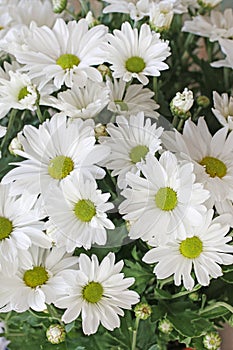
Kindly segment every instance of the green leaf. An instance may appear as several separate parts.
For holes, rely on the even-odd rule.
[[[129,260],[125,260],[125,266],[123,270],[123,271],[127,277],[134,277],[135,279],[135,283],[133,287],[138,293],[142,293],[146,288],[149,281],[153,278],[154,278],[154,274],[148,269],[148,266],[143,266],[137,262],[134,262]]]
[[[70,323],[65,325],[65,329],[66,333],[69,333],[75,326],[75,321],[74,321]]]
[[[222,276],[220,278],[224,281],[228,283],[233,284],[233,271],[226,273]]]
[[[159,345],[153,345],[147,350],[160,350],[160,349]]]
[[[172,295],[168,292],[162,289],[156,288],[155,287],[154,295],[156,299],[171,299],[172,297]]]

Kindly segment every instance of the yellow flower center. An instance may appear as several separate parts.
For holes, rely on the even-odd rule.
[[[83,288],[82,293],[83,299],[90,303],[96,303],[101,300],[103,293],[103,288],[101,284],[97,282],[93,282],[93,281],[89,283]]]
[[[127,71],[134,73],[139,73],[143,71],[146,66],[145,62],[144,61],[141,57],[135,56],[128,58],[125,64]]]
[[[48,166],[48,172],[51,177],[55,179],[60,180],[64,178],[70,174],[70,173],[74,168],[74,164],[71,158],[62,155],[56,157],[51,160]]]
[[[208,156],[206,156],[198,163],[206,168],[205,169],[206,173],[210,175],[210,177],[217,177],[221,178],[225,176],[227,172],[227,168],[225,164],[220,160],[216,158]]]
[[[60,66],[61,66],[62,70],[63,68],[64,70],[73,68],[73,66],[78,66],[80,62],[80,59],[76,56],[72,54],[63,54],[56,60],[56,64]]]
[[[94,217],[96,213],[96,209],[94,204],[92,201],[83,199],[81,200],[80,200],[76,203],[74,208],[74,212],[77,218],[81,221],[86,222],[90,222],[93,217]]]
[[[40,286],[46,283],[48,280],[49,279],[48,274],[45,268],[41,266],[36,266],[32,268],[34,269],[28,270],[24,273],[23,279],[26,285],[32,288],[37,288],[35,287]]]
[[[168,211],[172,210],[176,207],[178,202],[177,198],[177,194],[174,190],[169,187],[163,187],[165,188],[160,188],[156,194],[155,198],[155,202],[158,208],[162,209],[160,210]]]
[[[145,159],[145,157],[147,154],[149,150],[147,146],[141,145],[139,145],[131,149],[130,156],[131,161],[136,164],[136,163],[142,161],[140,160]]]
[[[203,250],[203,244],[201,240],[198,237],[194,236],[195,237],[187,238],[180,243],[180,245],[179,249],[181,254],[185,257],[190,259],[194,259],[198,257],[199,257]]]
[[[28,88],[27,90],[27,86],[26,86],[22,88],[21,89],[18,94],[18,101],[19,101],[26,97],[29,93]]]
[[[8,219],[4,217],[0,217],[0,241],[9,237],[12,231],[13,227],[12,222]]]

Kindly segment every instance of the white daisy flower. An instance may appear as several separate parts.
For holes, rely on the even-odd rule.
[[[183,234],[184,237],[186,231],[185,224],[199,225],[202,221],[202,216],[206,211],[206,207],[202,204],[209,198],[209,192],[203,189],[202,184],[194,183],[195,179],[193,172],[193,165],[189,162],[178,163],[176,158],[171,152],[167,151],[161,155],[159,160],[151,154],[147,155],[146,163],[140,166],[143,177],[138,174],[127,173],[126,180],[129,187],[123,190],[122,195],[127,199],[119,205],[119,213],[124,214],[124,219],[132,222],[129,233],[130,238],[135,239],[140,238],[152,245],[156,245],[169,239],[171,235]]]
[[[170,27],[174,16],[173,5],[171,1],[160,1],[159,3],[155,3],[153,2],[150,7],[149,16],[149,21],[151,28],[157,32],[162,32],[168,30],[169,30]]]
[[[220,201],[226,199],[233,199],[233,161],[232,157],[233,147],[233,132],[228,135],[228,127],[221,128],[212,136],[203,117],[200,117],[197,125],[189,119],[185,123],[182,134],[175,130],[173,131],[167,131],[163,133],[162,139],[166,148],[173,150],[179,158],[188,160],[194,163],[194,172],[197,178],[197,181],[203,183],[205,188],[211,192],[211,207],[215,201]]]
[[[116,125],[111,123],[108,124],[106,129],[110,137],[99,137],[99,142],[110,147],[111,152],[103,163],[107,168],[112,170],[112,176],[118,176],[117,183],[119,188],[123,188],[126,187],[126,174],[129,172],[139,175],[140,173],[140,165],[144,163],[150,153],[153,157],[157,151],[162,148],[160,147],[161,142],[160,137],[163,131],[162,127],[157,128],[156,123],[152,124],[149,118],[145,120],[143,111],[136,115],[132,115],[128,120],[123,116],[116,116]]]
[[[32,28],[23,49],[19,50],[17,49],[13,52],[18,62],[25,65],[23,70],[28,72],[32,78],[40,78],[41,83],[40,87],[52,80],[58,90],[64,83],[68,88],[74,84],[78,86],[85,86],[88,77],[93,81],[102,82],[102,77],[99,71],[95,68],[91,66],[100,64],[104,62],[104,53],[100,46],[105,41],[105,35],[107,31],[107,27],[103,25],[98,25],[88,30],[88,24],[85,19],[81,19],[77,22],[72,20],[67,23],[59,17],[52,29],[45,26]]]
[[[183,25],[182,31],[188,32],[204,37],[208,37],[211,42],[217,41],[221,38],[229,39],[233,37],[233,10],[230,8],[226,8],[223,14],[221,11],[210,11],[210,15],[200,16],[202,15],[195,16],[192,20],[188,20],[184,22],[184,27]]]
[[[218,214],[225,218],[225,223],[232,227],[233,227],[233,201],[228,199],[225,200],[217,202],[215,202],[215,208]],[[225,214],[225,216],[222,215]]]
[[[93,118],[104,109],[109,101],[109,91],[104,83],[97,83],[93,82],[88,79],[87,84],[83,87],[79,87],[73,84],[72,88],[58,94],[57,98],[51,96],[46,99],[43,99],[43,104],[51,106],[63,112],[68,116],[72,118],[81,118],[85,119],[89,118]]]
[[[60,188],[55,188],[50,192],[46,202],[45,202],[47,214],[50,216],[50,221],[56,229],[53,233],[54,240],[57,246],[65,246],[68,253],[71,252],[77,247],[83,247],[86,249],[90,249],[92,244],[104,245],[106,243],[107,239],[106,229],[114,229],[114,224],[107,217],[106,212],[115,206],[107,201],[111,195],[108,193],[102,193],[101,190],[97,189],[97,184],[95,180],[86,180],[81,176],[72,176],[70,179],[62,183]]]
[[[184,287],[189,290],[193,289],[195,282],[191,274],[193,268],[198,283],[204,286],[208,286],[210,282],[210,278],[217,278],[223,274],[220,265],[228,265],[233,263],[233,246],[226,244],[232,240],[232,237],[226,236],[229,230],[229,226],[221,224],[221,217],[213,219],[214,212],[211,208],[203,217],[203,222],[200,226],[194,227],[190,227],[187,233],[188,237],[184,239],[172,239],[168,242],[148,251],[143,258],[143,261],[150,264],[157,263],[154,269],[154,272],[158,279],[164,279],[173,275],[174,275],[174,282],[178,287],[183,282]]]
[[[226,93],[221,94],[221,97],[215,90],[213,93],[214,108],[211,109],[213,113],[221,125],[226,126],[231,130],[233,129],[233,96],[228,97],[228,94]]]
[[[163,62],[170,54],[170,49],[167,41],[162,41],[159,34],[151,31],[150,27],[146,23],[142,24],[139,33],[137,28],[133,29],[129,23],[126,22],[121,25],[121,30],[115,29],[112,34],[107,34],[107,38],[110,43],[105,45],[106,62],[110,63],[114,78],[121,78],[127,82],[134,78],[138,79],[143,85],[148,84],[149,80],[146,76],[159,76],[161,71],[169,68],[167,64]]]
[[[18,260],[19,250],[24,252],[33,244],[45,248],[49,248],[51,245],[51,239],[42,231],[44,224],[40,219],[42,219],[33,207],[35,202],[31,197],[29,198],[23,195],[19,197],[10,196],[10,186],[0,184],[0,267],[3,274],[10,274],[14,273],[18,266]]]
[[[213,67],[220,68],[218,67],[223,67],[232,68],[233,70],[233,40],[231,39],[219,39],[219,43],[222,51],[224,55],[226,55],[227,56],[223,59],[216,61],[212,62],[211,65]]]
[[[103,9],[103,13],[124,13],[129,14],[132,19],[136,21],[137,21],[148,15],[149,5],[149,1],[151,0],[108,0],[106,2],[110,4]]]
[[[15,275],[0,277],[1,288],[0,295],[0,308],[1,312],[8,312],[13,310],[19,313],[24,312],[30,308],[36,311],[42,311],[46,309],[46,304],[50,304],[55,302],[59,296],[63,295],[67,287],[67,286],[63,278],[69,271],[76,272],[78,257],[72,257],[71,254],[67,254],[63,248],[44,249],[32,246],[29,250],[23,253],[20,260],[20,264]]]
[[[127,117],[131,115],[135,115],[140,112],[144,112],[144,115],[153,118],[159,118],[159,113],[154,110],[159,109],[159,105],[153,100],[154,92],[147,88],[143,88],[143,86],[139,84],[133,84],[127,87],[126,82],[121,79],[112,81],[111,79],[107,79],[106,84],[110,92],[110,101],[107,107],[107,109],[119,115],[123,115]]]
[[[125,312],[121,309],[131,309],[132,305],[138,303],[139,299],[139,295],[135,292],[127,289],[134,283],[134,278],[124,278],[124,274],[121,271],[124,264],[122,260],[115,264],[115,254],[110,252],[102,261],[100,264],[96,255],[92,255],[90,259],[86,254],[81,254],[79,258],[79,270],[68,274],[64,277],[66,282],[69,286],[66,291],[66,295],[55,302],[55,305],[60,308],[67,308],[62,317],[62,322],[69,323],[78,318],[79,315],[82,314],[82,326],[84,334],[90,335],[97,332],[100,322],[106,328],[111,331],[116,328],[120,327],[120,319],[118,315],[123,316]]]
[[[90,120],[83,121],[81,118],[68,123],[65,115],[54,115],[51,119],[46,121],[40,125],[38,129],[31,125],[26,125],[23,130],[22,134],[18,135],[19,141],[23,147],[23,151],[16,149],[15,153],[27,159],[18,163],[14,163],[17,167],[8,172],[2,180],[5,184],[14,181],[14,193],[21,193],[25,191],[35,195],[41,193],[46,197],[47,190],[52,184],[59,185],[66,177],[75,172],[82,172],[88,178],[103,178],[105,174],[104,170],[96,165],[106,157],[110,151],[108,147],[101,145],[95,145],[94,122]]]

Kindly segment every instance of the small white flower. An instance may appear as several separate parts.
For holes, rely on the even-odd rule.
[[[119,176],[117,181],[119,188],[123,189],[126,185],[126,173],[131,172],[140,175],[139,165],[144,163],[149,153],[154,156],[154,154],[161,148],[160,143],[160,137],[163,131],[163,127],[157,128],[155,123],[151,124],[151,119],[145,119],[142,111],[136,115],[131,115],[129,120],[122,116],[117,116],[116,121],[117,125],[110,123],[108,124],[106,129],[110,137],[100,137],[99,140],[101,143],[110,147],[111,152],[104,162],[104,164],[107,168],[112,170],[112,176]]]
[[[186,114],[191,108],[194,102],[193,93],[192,91],[185,88],[183,92],[182,93],[178,92],[177,92],[175,97],[174,97],[171,102],[171,106],[172,112],[173,110],[175,114]]]
[[[113,13],[115,12],[120,13],[124,13],[129,14],[132,19],[136,21],[137,21],[148,15],[149,7],[149,0],[107,0],[108,1],[105,1],[111,5],[107,5],[103,10],[103,13]]]
[[[223,53],[226,56],[225,59],[223,59],[216,61],[212,62],[211,65],[213,67],[220,68],[218,67],[223,67],[232,68],[233,70],[233,40],[231,39],[221,39],[220,37],[219,42],[220,46]]]
[[[192,20],[188,20],[184,22],[184,27],[183,25],[182,31],[189,32],[201,36],[208,37],[211,42],[217,41],[221,38],[225,38],[225,39],[233,37],[233,11],[231,8],[227,8],[223,13],[219,11],[212,10],[209,15],[201,16],[202,15],[195,16]]]
[[[32,244],[45,248],[49,248],[51,245],[51,240],[42,232],[44,224],[34,208],[35,201],[30,197],[23,195],[19,197],[10,196],[11,185],[4,185],[0,184],[0,266],[2,271],[5,275],[14,273],[18,266],[18,260],[19,252],[21,251],[25,252]]]
[[[4,137],[7,131],[7,128],[3,126],[0,126],[0,138]]]
[[[162,1],[158,3],[152,3],[150,7],[149,17],[150,23],[151,28],[158,32],[162,32],[168,30],[170,27],[173,17],[174,13],[173,9],[173,5],[171,2],[167,1]]]
[[[54,240],[57,246],[65,246],[68,253],[69,252],[73,252],[76,247],[83,247],[86,249],[90,249],[92,244],[104,245],[107,240],[106,229],[114,229],[114,224],[107,217],[106,212],[114,207],[112,203],[107,202],[110,196],[110,193],[103,193],[98,189],[95,180],[86,180],[81,176],[72,176],[70,179],[61,184],[60,188],[53,188],[46,199],[46,210],[50,217],[50,222],[56,229],[52,234]]]
[[[221,97],[215,90],[213,93],[214,108],[212,108],[212,112],[213,112],[217,119],[223,126],[227,126],[231,131],[233,128],[233,96],[228,97],[228,94],[226,93],[221,94]]]
[[[158,247],[152,249],[145,254],[143,261],[150,264],[157,263],[154,269],[154,272],[158,279],[164,279],[174,275],[174,279],[175,285],[179,286],[183,282],[185,289],[192,290],[195,282],[191,274],[193,267],[198,283],[204,286],[208,286],[210,282],[210,277],[217,278],[222,275],[222,268],[218,265],[228,265],[233,263],[233,246],[226,244],[232,240],[232,237],[226,236],[229,230],[229,226],[222,224],[221,216],[212,220],[214,212],[211,208],[203,217],[203,221],[201,225],[196,227],[189,227],[187,234],[187,238],[182,239],[178,238],[176,239],[172,238],[165,244],[161,243]]]
[[[46,304],[50,304],[55,302],[59,296],[63,295],[64,291],[66,290],[67,286],[63,278],[70,269],[74,274],[77,264],[78,258],[66,253],[63,248],[59,249],[55,247],[51,249],[44,249],[33,246],[27,251],[25,251],[21,257],[19,266],[16,274],[9,277],[7,276],[0,276],[1,289],[0,294],[0,306],[1,312],[8,312],[12,310],[18,312],[24,312],[30,308],[36,311],[42,311],[46,309]]]
[[[216,332],[210,332],[205,335],[203,339],[203,344],[205,348],[205,349],[212,350],[219,350],[221,345],[221,339],[220,335]]]
[[[74,172],[81,172],[88,178],[103,178],[106,172],[96,164],[104,159],[110,151],[108,147],[101,145],[95,145],[96,141],[94,131],[94,123],[91,119],[84,121],[79,118],[67,123],[67,117],[63,115],[54,115],[51,119],[46,121],[40,125],[38,129],[30,125],[25,126],[22,133],[18,136],[19,140],[23,147],[23,150],[18,150],[14,152],[27,160],[16,163],[17,167],[8,172],[2,180],[5,184],[14,181],[14,193],[28,192],[32,194],[37,194],[42,193],[45,197],[49,187],[53,184],[58,185],[68,176]]]
[[[65,308],[66,310],[62,317],[62,322],[69,323],[78,318],[80,312],[82,317],[82,326],[84,334],[90,335],[97,332],[100,322],[106,328],[111,331],[120,326],[120,319],[118,315],[123,316],[124,314],[123,309],[131,309],[131,304],[136,304],[139,300],[139,295],[135,292],[127,289],[134,283],[134,278],[124,278],[124,274],[121,271],[124,264],[122,260],[115,264],[115,257],[114,253],[109,253],[100,264],[96,255],[92,255],[90,259],[86,254],[81,254],[79,258],[79,270],[65,275],[65,282],[69,285],[64,296],[56,301],[55,305],[60,308]]]
[[[105,84],[101,83],[97,83],[87,80],[85,87],[79,87],[73,84],[72,88],[58,94],[57,98],[51,96],[46,99],[43,99],[43,104],[51,106],[63,112],[68,116],[72,118],[82,118],[84,119],[93,118],[104,109],[109,101],[109,91]]]
[[[107,79],[106,84],[110,92],[110,101],[107,108],[118,115],[123,115],[127,117],[131,115],[135,115],[140,112],[144,112],[145,116],[153,118],[159,118],[159,113],[155,111],[160,106],[151,98],[154,96],[154,92],[147,88],[143,88],[143,85],[139,84],[133,84],[127,87],[126,82],[121,79],[117,80],[116,78],[112,83],[111,79]]]
[[[127,82],[134,78],[138,79],[143,85],[148,84],[149,80],[146,76],[159,76],[161,70],[168,69],[168,65],[163,62],[170,54],[170,50],[167,42],[161,40],[159,34],[151,31],[150,27],[146,23],[142,24],[139,32],[137,28],[133,29],[129,23],[126,22],[121,25],[121,30],[115,29],[112,34],[107,34],[107,40],[110,42],[104,46],[106,54],[106,62],[111,64],[110,68],[113,72],[113,78],[121,78]]]
[[[173,131],[167,131],[162,134],[162,141],[166,148],[172,150],[179,158],[188,160],[194,163],[194,172],[197,178],[197,181],[203,183],[204,187],[211,192],[211,197],[210,206],[212,206],[215,201],[220,201],[226,199],[233,199],[233,161],[232,157],[233,147],[233,134],[232,132],[228,134],[228,127],[221,128],[212,136],[204,119],[204,117],[199,117],[197,125],[189,119],[185,123],[182,134],[175,130]]]
[[[135,239],[139,238],[149,242],[150,245],[155,245],[161,242],[165,242],[172,235],[182,234],[186,236],[186,231],[185,227],[186,223],[194,225],[199,225],[202,221],[202,216],[206,212],[206,208],[203,204],[209,196],[209,192],[203,189],[202,184],[194,183],[195,179],[193,172],[193,165],[189,162],[178,163],[177,159],[171,152],[167,151],[162,154],[159,160],[150,154],[148,154],[145,164],[141,164],[140,168],[143,178],[138,174],[127,173],[126,177],[127,183],[130,186],[123,190],[122,195],[127,199],[119,205],[119,212],[124,215],[123,219],[132,221],[129,234],[130,238]]]

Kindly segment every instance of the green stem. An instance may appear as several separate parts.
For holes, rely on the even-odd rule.
[[[176,128],[179,122],[179,120],[178,116],[175,115],[173,118],[172,124],[174,127],[175,128]]]
[[[200,285],[198,285],[190,291],[186,291],[180,292],[176,294],[172,295],[172,299],[178,298],[182,296],[190,294],[197,291],[203,286]]]
[[[1,150],[3,149],[8,141],[9,137],[11,133],[12,128],[14,124],[15,118],[18,110],[12,109],[11,112],[9,119],[8,125],[7,127],[7,131],[1,143],[1,147],[0,145]]]
[[[182,118],[182,120],[181,118],[178,124],[177,129],[179,132],[182,131],[185,120],[185,119]]]
[[[139,325],[140,320],[141,319],[137,317],[135,321],[135,327],[133,331],[132,345],[131,350],[136,350],[136,349],[137,333]]]
[[[154,99],[157,103],[158,97],[158,82],[157,77],[153,77],[153,90],[155,94],[154,97]]]
[[[47,305],[47,309],[49,313],[49,316],[47,317],[52,317],[50,318],[57,320],[61,325],[62,323],[62,322],[55,308],[51,305]]]
[[[214,309],[218,307],[223,307],[225,308],[233,314],[233,307],[230,305],[224,302],[217,302],[212,305],[207,306],[205,309],[201,310],[200,311],[199,313],[201,314]]]
[[[39,122],[42,124],[44,120],[43,116],[40,109],[39,104],[37,104],[37,107],[36,112]]]

